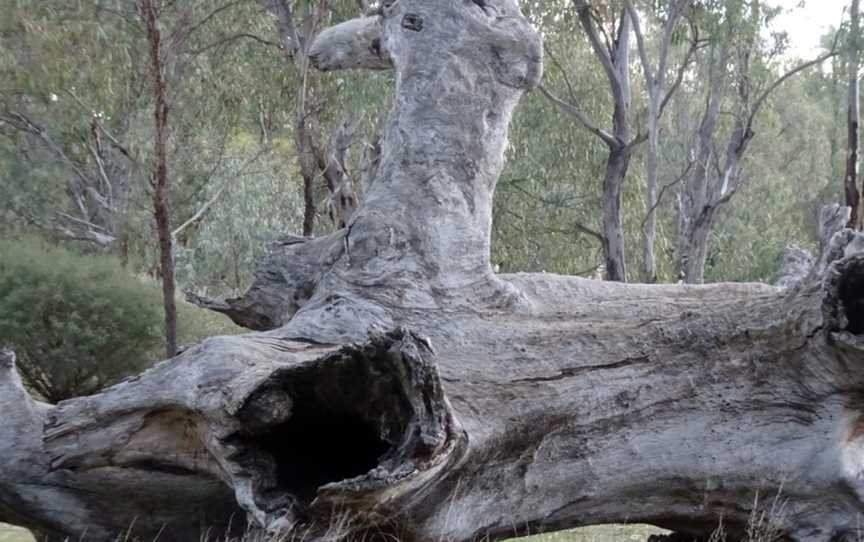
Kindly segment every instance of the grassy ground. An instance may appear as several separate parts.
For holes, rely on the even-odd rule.
[[[0,542],[33,542],[33,538],[28,531],[18,528],[2,524],[0,524]]]
[[[642,525],[615,525],[611,526],[592,527],[533,537],[524,540],[528,542],[644,542],[649,535],[663,532],[656,528]],[[34,542],[33,538],[26,530],[0,524],[0,542]]]
[[[650,535],[666,532],[655,527],[646,525],[609,525],[605,526],[590,527],[542,535],[523,539],[526,542],[645,542]]]

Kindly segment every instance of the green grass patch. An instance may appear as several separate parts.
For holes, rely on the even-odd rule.
[[[535,542],[644,542],[650,535],[665,532],[655,527],[644,525],[609,525],[603,526],[587,527],[568,531],[564,531],[520,539],[520,541]],[[0,523],[0,542],[35,542],[34,538],[27,530]]]
[[[632,525],[619,524],[621,525],[607,525],[587,527],[571,530],[545,534],[524,538],[518,540],[529,542],[645,542],[651,534],[661,534],[666,532],[656,527],[636,524]]]
[[[34,539],[30,532],[24,529],[4,524],[0,524],[0,542],[34,542]]]

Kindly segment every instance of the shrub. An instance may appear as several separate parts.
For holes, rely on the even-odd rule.
[[[46,246],[35,240],[0,241],[0,347],[10,347],[16,352],[22,377],[27,385],[46,400],[54,402],[80,395],[91,394],[147,367],[151,359],[150,352],[161,343],[162,316],[159,292],[125,272],[118,263],[109,257],[92,255],[82,256],[64,249]]]

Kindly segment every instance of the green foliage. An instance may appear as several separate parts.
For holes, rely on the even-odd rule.
[[[82,256],[61,248],[50,247],[33,240],[0,242],[0,344],[13,349],[18,357],[20,370],[28,386],[47,400],[54,402],[78,395],[90,394],[148,366],[150,361],[149,351],[159,345],[161,334],[161,310],[159,292],[126,273],[112,258],[90,255]]]
[[[204,192],[204,199],[215,199],[215,203],[205,219],[187,242],[175,248],[175,266],[178,280],[188,289],[211,296],[237,296],[252,282],[255,261],[262,253],[267,243],[287,232],[300,232],[302,228],[303,204],[300,184],[294,181],[299,175],[282,176],[283,164],[279,157],[287,144],[276,140],[275,149],[258,158],[256,167],[232,177],[220,176],[209,183]],[[233,141],[231,147],[255,146],[253,142]],[[237,162],[240,168],[239,159],[228,158],[228,161]],[[245,151],[238,147],[237,153],[242,156]]]
[[[251,283],[255,261],[268,241],[287,233],[301,233],[302,199],[294,143],[296,72],[273,43],[279,41],[273,17],[255,2],[173,3],[162,14],[167,35],[190,20],[203,22],[171,53],[177,85],[171,88],[172,134],[170,148],[172,225],[181,225],[215,197],[209,211],[179,237],[175,252],[179,287],[214,296],[237,295]],[[102,136],[114,198],[114,214],[103,221],[124,240],[112,248],[134,274],[155,276],[155,250],[147,189],[151,112],[146,65],[140,59],[143,35],[132,4],[114,1],[0,0],[0,108],[27,115],[43,127],[67,156],[61,159],[36,135],[0,123],[0,237],[52,230],[60,213],[83,219],[67,188],[76,168],[95,178],[98,172],[91,150],[97,144],[91,132],[94,115],[133,158],[123,156]],[[799,74],[776,91],[761,112],[744,166],[747,183],[719,213],[706,268],[706,280],[770,280],[787,243],[813,247],[816,211],[822,203],[841,201],[843,145],[845,139],[843,55],[823,67]],[[586,230],[600,231],[603,171],[608,150],[598,139],[536,92],[526,97],[512,124],[508,161],[495,197],[492,257],[501,270],[589,273],[602,261],[601,242]],[[608,83],[568,0],[526,0],[520,4],[544,35],[547,53],[544,86],[577,106],[596,124],[608,128],[611,115]],[[657,212],[657,267],[661,282],[677,281],[672,254],[677,228],[676,198],[704,107],[707,81],[703,75],[708,47],[701,48],[667,109],[661,127],[660,186],[670,185]],[[748,0],[706,0],[695,3],[690,18],[708,45],[721,40],[758,42],[751,64],[754,91],[760,91],[783,71],[785,38],[770,28],[777,10]],[[360,140],[378,129],[394,84],[392,72],[309,73],[315,84],[309,102],[320,112],[324,139],[333,124],[354,117],[362,134],[348,152],[352,172],[365,149]],[[640,236],[645,210],[641,149],[632,159],[622,201],[628,269],[635,281],[641,257]],[[669,2],[636,1],[651,54],[659,47],[659,29]],[[723,84],[717,155],[721,154],[738,106],[735,85]],[[631,69],[634,132],[644,123],[644,89],[635,49]],[[180,340],[187,342],[204,329],[233,333],[181,306],[180,326],[197,329]],[[673,39],[670,77],[686,51],[690,25],[683,25]],[[336,0],[322,26],[356,15],[354,0]],[[320,212],[316,234],[323,235],[329,228],[323,182],[314,195]],[[621,11],[621,0],[593,2],[603,20]]]

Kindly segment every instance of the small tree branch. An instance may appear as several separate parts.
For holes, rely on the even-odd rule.
[[[586,33],[593,50],[598,59],[614,89],[616,95],[623,86],[611,56],[611,50],[614,44],[609,44],[605,48],[598,34],[595,23],[592,16],[592,9],[589,3],[585,0],[573,0],[581,25]]]
[[[191,35],[203,27],[219,14],[233,7],[243,3],[247,0],[233,0],[215,8],[209,13],[198,21],[190,26],[184,24],[178,25],[176,33],[171,35],[169,39],[172,43],[172,47],[177,43],[186,39]]]
[[[644,37],[641,27],[641,23],[632,1],[633,0],[625,0],[624,4],[625,8],[631,19],[636,39],[639,58],[649,97],[652,99],[657,90],[655,76],[652,71],[651,64],[648,55]],[[658,78],[660,74],[658,70]]]
[[[598,240],[601,244],[605,242],[605,238],[602,233],[579,222],[573,222],[573,230],[585,234]],[[552,233],[572,234],[574,231],[560,229],[548,228],[545,230]]]
[[[550,92],[544,85],[540,84],[538,87],[542,94],[560,109],[569,115],[575,118],[587,129],[602,140],[607,146],[615,148],[620,146],[621,142],[610,133],[602,129],[595,124],[577,107],[562,100]]]
[[[695,163],[691,160],[681,174],[673,181],[663,186],[659,192],[656,201],[652,207],[647,210],[639,228],[644,228],[649,217],[662,203],[666,191],[684,180],[689,173]]]
[[[698,26],[690,20],[691,31],[692,35],[688,49],[683,60],[676,73],[676,76],[672,84],[667,91],[660,105],[658,113],[661,117],[672,97],[683,82],[686,72],[690,65],[697,50],[701,47],[698,32]]]
[[[89,176],[81,169],[79,165],[68,156],[61,146],[56,143],[46,129],[21,112],[9,112],[0,115],[0,120],[5,122],[17,129],[38,137],[43,143],[61,162],[65,162],[72,170],[79,179],[86,185],[90,184],[91,180]]]
[[[226,45],[243,39],[248,39],[263,45],[270,47],[274,47],[281,50],[282,46],[280,43],[271,41],[250,33],[239,33],[227,36],[226,36],[195,50],[189,51],[188,55],[195,56],[211,49]]]
[[[831,50],[810,61],[804,63],[788,71],[776,80],[760,94],[752,107],[746,123],[748,131],[751,130],[755,117],[763,106],[770,94],[790,78],[803,71],[817,65],[838,54],[835,47]]]
[[[183,232],[188,228],[201,222],[206,215],[221,197],[224,192],[227,185],[223,185],[210,200],[206,202],[187,220],[171,232],[172,238],[176,241]]]

